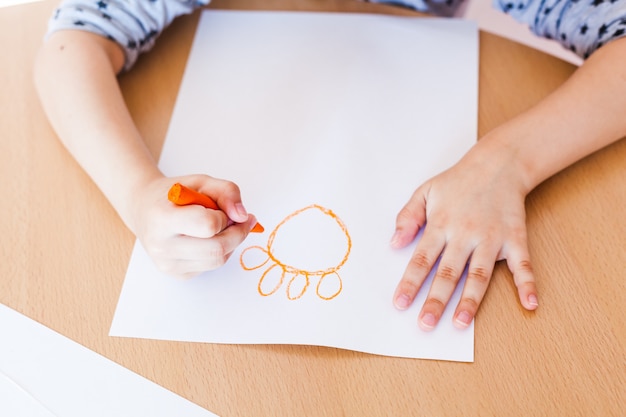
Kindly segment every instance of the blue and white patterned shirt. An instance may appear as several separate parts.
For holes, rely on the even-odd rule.
[[[123,47],[125,54],[124,70],[131,69],[140,54],[152,48],[157,37],[176,17],[193,12],[197,8],[207,5],[210,0],[64,0],[56,10],[49,23],[48,34],[59,30],[76,29],[89,31],[103,36],[116,42]],[[494,7],[508,14],[529,27],[532,32],[539,36],[555,40],[568,49],[585,59],[604,44],[626,35],[626,0],[493,0]],[[375,2],[395,4],[439,16],[451,16],[456,11],[462,0],[369,0]]]

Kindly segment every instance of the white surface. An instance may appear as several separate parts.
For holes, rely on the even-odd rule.
[[[0,416],[21,417],[55,417],[55,415],[29,393],[15,382],[11,378],[0,371]]]
[[[209,417],[213,414],[163,388],[15,311],[0,303],[0,333],[2,338],[0,344],[0,417],[15,417],[135,417],[140,416],[163,417]]]
[[[250,272],[241,269],[238,250],[224,267],[188,281],[179,281],[160,274],[139,244],[135,246],[110,333],[117,336],[223,343],[276,343],[324,345],[385,355],[465,361],[473,361],[473,327],[463,331],[453,328],[451,316],[461,291],[456,293],[438,328],[429,334],[419,330],[416,318],[429,286],[428,282],[412,309],[401,313],[392,306],[392,295],[413,250],[392,251],[389,246],[396,215],[419,184],[457,161],[476,140],[477,124],[478,39],[475,24],[463,20],[409,18],[359,14],[203,11],[160,161],[165,174],[203,173],[235,181],[241,188],[245,205],[266,228],[265,234],[250,234],[241,249],[254,245],[267,246],[270,233],[288,214],[314,203],[332,210],[344,221],[353,243],[347,263],[338,271],[344,289],[331,301],[320,299],[314,290],[320,277],[310,277],[311,284],[300,300],[287,299],[287,281],[274,295],[262,297],[256,287],[267,266]],[[310,271],[336,266],[347,248],[345,236],[330,217],[311,211],[290,221],[276,234],[275,247],[282,262]],[[330,277],[326,291],[335,291],[338,279]]]
[[[17,5],[42,1],[43,0],[0,0],[0,8],[5,7]]]

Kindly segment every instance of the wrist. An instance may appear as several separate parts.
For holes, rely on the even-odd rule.
[[[473,166],[477,166],[486,178],[498,179],[498,183],[506,182],[510,190],[518,192],[521,195],[525,196],[537,185],[523,156],[523,151],[515,141],[506,140],[506,137],[499,136],[497,132],[491,132],[479,140],[462,159],[462,162],[468,163]]]
[[[127,227],[137,236],[138,230],[138,224],[142,217],[142,212],[145,211],[146,197],[150,195],[150,191],[164,176],[155,166],[134,169],[118,181],[115,193],[110,199],[119,215]]]

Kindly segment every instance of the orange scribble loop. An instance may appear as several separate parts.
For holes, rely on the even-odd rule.
[[[302,297],[306,291],[310,283],[310,280],[308,274],[304,273],[306,274],[294,274],[290,281],[289,282],[287,288],[287,295],[288,299],[293,300],[294,300],[298,299]],[[295,295],[292,295],[292,293],[291,288],[298,276],[304,276],[305,280],[305,285],[304,283],[303,287],[299,293]]]
[[[352,240],[344,223],[333,211],[317,204],[313,204],[295,211],[283,219],[271,232],[266,247],[258,246],[252,246],[243,250],[240,256],[240,264],[243,269],[249,271],[261,268],[271,259],[271,264],[263,273],[259,281],[257,288],[260,295],[267,296],[274,294],[282,285],[285,279],[286,274],[293,275],[286,287],[287,299],[294,300],[301,298],[305,293],[309,286],[311,277],[320,277],[316,287],[316,293],[318,297],[324,300],[330,300],[336,297],[341,293],[343,286],[341,278],[337,272],[348,261],[352,246]],[[346,249],[340,262],[336,265],[323,269],[312,271],[308,271],[286,263],[278,259],[273,252],[273,246],[277,235],[282,226],[290,220],[304,212],[313,209],[318,210],[327,216],[333,219],[344,235],[346,239]],[[337,290],[330,295],[324,295],[319,291],[322,284],[329,275],[336,277],[338,285]],[[244,259],[245,254],[254,249],[258,250],[266,255],[264,259],[260,264],[254,265],[247,265]],[[265,291],[262,287],[269,274],[275,267],[280,267],[280,276],[276,285],[269,291]],[[300,291],[291,289],[298,277],[304,277],[304,283]]]
[[[316,294],[321,298],[325,300],[330,300],[334,298],[341,292],[343,287],[342,285],[342,281],[339,275],[335,272],[331,273],[322,275],[316,287]],[[320,287],[325,278],[329,276],[329,275],[333,275],[337,277],[338,283],[338,288],[336,292],[331,295],[327,296],[322,295],[320,292]]]
[[[266,278],[268,274],[274,267],[279,266],[275,264],[269,267],[263,274],[261,278],[258,283],[258,293],[264,296],[268,296],[273,294],[281,287],[284,280],[285,274],[284,268],[281,272],[280,278],[278,283],[277,283],[273,289],[268,292],[266,292],[262,289],[262,285]]]
[[[260,246],[251,246],[242,251],[242,252],[240,256],[240,263],[243,269],[249,271],[257,269],[261,267],[266,264],[269,260],[270,258],[268,253],[266,249]],[[245,253],[253,249],[257,249],[263,252],[267,255],[268,255],[263,262],[257,265],[253,266],[246,266],[243,260]]]

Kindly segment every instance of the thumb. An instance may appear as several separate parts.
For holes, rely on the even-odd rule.
[[[406,246],[414,240],[421,227],[426,223],[426,187],[421,185],[413,194],[409,200],[397,215],[395,231],[390,243],[393,248],[401,248]]]

